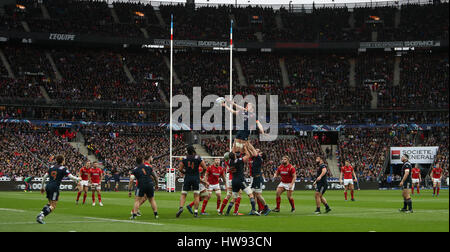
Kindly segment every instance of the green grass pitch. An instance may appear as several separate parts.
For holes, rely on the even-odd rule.
[[[298,191],[294,193],[296,209],[295,213],[290,213],[290,206],[285,194],[282,197],[281,213],[272,213],[268,216],[218,216],[215,211],[216,199],[214,194],[206,209],[210,216],[201,216],[196,220],[186,209],[179,219],[175,218],[179,203],[179,193],[156,192],[156,197],[160,219],[155,221],[150,205],[146,203],[141,209],[143,215],[134,221],[129,220],[133,199],[128,197],[127,192],[102,192],[103,207],[91,205],[91,193],[89,192],[86,205],[75,205],[76,192],[61,192],[60,199],[56,210],[44,219],[47,224],[43,225],[36,223],[35,218],[46,202],[46,198],[37,191],[29,192],[0,192],[0,232],[12,232],[16,231],[37,232],[53,231],[74,232],[94,231],[101,232],[145,231],[192,232],[277,232],[281,231],[296,232],[318,232],[322,231],[337,232],[388,232],[449,231],[449,197],[448,190],[442,190],[439,198],[433,198],[431,190],[423,190],[420,195],[413,195],[414,213],[408,214],[397,212],[403,206],[401,191],[356,191],[356,202],[344,201],[343,191],[328,191],[325,195],[332,209],[330,214],[314,215],[315,205],[312,191]],[[275,191],[265,191],[264,196],[272,209],[275,203]],[[250,203],[247,197],[243,197],[239,212],[247,214],[250,210]],[[192,201],[192,193],[187,199]]]

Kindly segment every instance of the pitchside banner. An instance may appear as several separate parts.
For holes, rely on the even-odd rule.
[[[407,154],[409,157],[409,161],[413,164],[433,164],[439,147],[433,146],[435,147],[391,147],[390,156],[391,164],[402,164],[401,157],[403,154]]]

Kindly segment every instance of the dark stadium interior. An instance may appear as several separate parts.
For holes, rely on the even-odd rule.
[[[449,58],[448,54],[449,4],[445,1],[428,4],[406,4],[401,6],[359,7],[320,7],[306,11],[264,7],[204,6],[196,8],[180,5],[155,6],[131,3],[114,3],[113,8],[103,1],[47,0],[43,4],[33,0],[18,0],[0,7],[0,177],[17,178],[31,175],[42,176],[53,155],[63,153],[74,171],[81,168],[91,154],[109,170],[117,168],[124,172],[133,167],[135,158],[147,154],[155,156],[168,151],[169,141],[167,126],[169,119],[169,48],[143,48],[159,39],[170,40],[170,14],[175,16],[175,40],[206,41],[229,41],[229,18],[234,18],[236,46],[247,50],[235,51],[233,69],[233,95],[264,94],[279,95],[279,123],[289,127],[280,127],[279,138],[272,142],[252,141],[269,155],[264,167],[264,178],[271,180],[282,156],[289,155],[301,181],[310,180],[315,176],[315,156],[333,159],[339,168],[346,159],[352,163],[361,181],[377,181],[384,185],[389,172],[389,146],[439,146],[439,152],[432,166],[438,165],[444,169],[444,179],[448,178],[449,114]],[[213,94],[223,96],[229,94],[229,53],[208,47],[177,47],[174,53],[174,94],[185,94],[190,98],[194,86],[202,88],[202,96]],[[202,147],[210,156],[221,156],[228,151],[228,131],[216,130],[212,132],[199,132]],[[424,41],[439,42],[429,46],[397,46],[361,49],[360,42],[393,42]],[[311,125],[332,125],[336,129],[322,140],[323,134],[302,128]],[[154,165],[159,176],[165,175],[170,158],[163,158]],[[75,35],[74,41],[60,41],[49,39],[49,34]],[[182,133],[175,133],[174,148],[184,145]],[[90,152],[84,156],[76,147],[78,143]],[[338,178],[339,174],[330,172],[329,177]],[[427,175],[430,167],[424,167],[423,174]],[[330,152],[326,154],[325,146],[332,146]],[[63,123],[81,121],[90,123]]]

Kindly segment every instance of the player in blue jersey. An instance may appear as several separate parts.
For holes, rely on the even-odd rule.
[[[62,179],[67,176],[72,180],[78,183],[81,180],[77,177],[72,175],[69,171],[64,165],[65,163],[65,159],[63,155],[59,155],[55,157],[56,161],[56,164],[50,167],[47,172],[44,176],[42,181],[42,185],[41,192],[43,195],[46,191],[46,196],[48,200],[48,204],[45,205],[42,210],[38,215],[36,219],[39,224],[45,224],[43,218],[48,215],[55,210],[59,197],[59,190]],[[47,178],[49,178],[48,184],[46,185]]]

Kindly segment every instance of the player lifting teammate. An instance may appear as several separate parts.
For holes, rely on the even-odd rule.
[[[130,219],[134,219],[138,216],[137,214],[141,205],[148,199],[153,210],[155,218],[158,219],[157,206],[156,202],[154,198],[154,190],[158,190],[158,178],[156,174],[153,170],[151,166],[144,164],[142,158],[138,157],[136,160],[137,166],[132,172],[130,178],[130,183],[132,183],[134,179],[137,179],[138,183],[136,191],[135,203],[132,211],[132,215]]]
[[[180,162],[179,169],[180,173],[184,174],[184,182],[182,191],[180,199],[180,206],[178,212],[176,213],[176,217],[179,218],[184,208],[188,191],[193,191],[194,195],[194,217],[198,217],[198,209],[200,197],[200,183],[209,184],[205,181],[200,181],[200,167],[206,170],[206,166],[205,163],[200,156],[196,155],[195,147],[191,146],[187,146],[187,156]]]
[[[244,147],[245,155],[243,156],[238,156],[239,154],[232,152],[229,155],[231,171],[233,175],[232,182],[232,187],[233,197],[235,200],[238,198],[240,190],[244,191],[249,197],[252,209],[249,215],[261,215],[256,210],[256,204],[253,193],[251,189],[247,184],[245,180],[244,174],[245,166],[249,161],[250,157],[250,153],[257,153],[249,151],[248,143],[245,143]],[[230,204],[228,211],[230,210]]]
[[[341,171],[339,181],[342,186],[343,183],[345,188],[344,191],[345,200],[347,201],[347,192],[350,188],[351,196],[351,201],[355,201],[354,196],[354,182],[356,182],[356,175],[354,170],[349,161],[346,161],[344,166],[341,169]],[[344,179],[342,182],[342,177],[344,177]]]
[[[316,188],[315,196],[316,204],[316,209],[315,214],[321,214],[321,210],[320,209],[321,203],[325,206],[326,210],[326,214],[327,213],[331,211],[331,209],[328,204],[326,199],[323,196],[325,193],[328,187],[327,174],[328,170],[327,165],[326,165],[321,157],[317,157],[316,160],[317,165],[319,166],[317,172],[317,177],[313,184]]]
[[[252,183],[251,187],[253,191],[256,201],[258,205],[258,209],[261,214],[267,215],[272,211],[267,205],[265,200],[262,195],[262,189],[264,182],[262,171],[263,161],[265,160],[266,156],[260,149],[256,149],[256,155],[252,155],[249,165],[250,174],[252,178]]]
[[[233,205],[235,206],[234,214],[239,216],[239,212],[238,212],[241,199],[241,191],[240,191],[237,199],[232,198],[232,182],[233,174],[232,174],[230,165],[229,156],[225,158],[228,159],[224,163],[227,170],[228,175],[226,178],[226,182],[227,194],[225,198],[222,203],[219,213],[219,215],[223,215],[223,211],[225,207],[228,203],[230,200],[230,205],[226,214],[226,215],[230,215],[229,214]]]
[[[402,179],[400,183],[400,187],[403,189],[402,194],[404,201],[404,207],[399,211],[407,213],[412,213],[413,211],[412,204],[412,200],[410,194],[410,190],[412,182],[411,177],[411,172],[412,166],[410,162],[409,161],[409,156],[405,153],[401,158],[402,163],[403,161],[402,172]]]
[[[290,203],[291,207],[291,212],[295,212],[295,207],[294,200],[292,196],[293,192],[295,188],[295,182],[297,177],[295,168],[290,164],[290,159],[287,155],[282,158],[282,164],[280,165],[275,173],[274,178],[275,180],[279,176],[281,177],[281,181],[277,188],[276,195],[276,201],[277,207],[272,211],[276,212],[280,212],[281,198],[281,194],[287,190],[287,197]]]
[[[42,180],[41,195],[46,191],[46,196],[48,200],[48,204],[45,205],[42,210],[37,216],[36,221],[41,224],[45,224],[43,218],[55,210],[58,201],[59,195],[59,190],[62,179],[67,176],[72,180],[78,183],[80,179],[72,175],[64,165],[65,163],[65,158],[61,155],[56,156],[56,157],[56,165],[51,166],[47,172],[44,176]],[[49,178],[48,184],[46,186],[46,179]]]
[[[207,181],[206,174],[206,170],[200,167],[199,169],[200,175],[200,180],[199,189],[200,193],[199,202],[203,202],[202,207],[200,214],[203,215],[208,215],[205,211],[207,203],[209,197],[209,193],[208,188],[210,188],[205,185],[204,181]],[[195,204],[195,197],[194,200],[187,206],[186,207],[191,214],[194,214],[194,212],[192,208]]]

